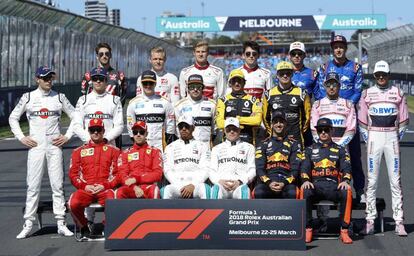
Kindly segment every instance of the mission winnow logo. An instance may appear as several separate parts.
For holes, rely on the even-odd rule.
[[[225,209],[145,209],[143,210],[139,210],[130,215],[109,237],[108,239],[144,239],[149,233],[179,233],[178,239],[196,239]]]

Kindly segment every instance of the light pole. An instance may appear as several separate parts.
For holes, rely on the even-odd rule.
[[[143,32],[146,33],[146,20],[147,18],[146,17],[142,17],[143,25]]]
[[[204,1],[201,2],[202,12],[202,16],[204,19],[204,9],[205,5]],[[204,41],[204,32],[201,32],[202,38]]]

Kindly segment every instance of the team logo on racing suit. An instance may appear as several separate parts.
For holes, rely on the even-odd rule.
[[[104,152],[108,150],[108,147],[107,146],[103,146],[103,150]]]
[[[100,111],[96,111],[95,113],[88,114],[85,116],[89,119],[111,119],[111,115],[109,114],[104,114],[104,113]]]
[[[136,153],[128,154],[128,162],[134,161],[135,160],[139,160],[139,152],[134,152]]]
[[[81,157],[91,156],[94,155],[94,148],[90,148],[88,149],[82,149],[81,152]]]
[[[314,167],[315,169],[318,168],[325,168],[336,167],[336,161],[330,161],[330,160],[326,158],[318,162],[314,163]]]
[[[58,113],[55,111],[50,111],[46,108],[43,108],[38,111],[34,111],[33,114],[35,116],[37,116],[43,119],[46,119],[50,116],[56,116]]]
[[[117,75],[115,74],[109,74],[109,79],[112,80],[116,80],[117,79]]]

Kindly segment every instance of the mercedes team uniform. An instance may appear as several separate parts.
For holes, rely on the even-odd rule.
[[[28,152],[27,169],[27,193],[24,219],[34,221],[40,196],[41,183],[44,172],[44,166],[46,160],[50,182],[52,190],[53,210],[55,218],[63,220],[65,217],[65,201],[63,187],[63,180],[64,178],[62,148],[53,145],[53,140],[61,135],[60,128],[60,122],[63,110],[73,121],[75,110],[64,94],[51,90],[47,93],[40,88],[33,91],[24,93],[8,118],[11,130],[19,141],[25,137],[18,122],[25,111],[29,125],[29,135],[33,140],[37,142],[37,146],[30,148]],[[69,139],[73,136],[72,122],[65,135]]]
[[[73,186],[77,188],[77,190],[70,197],[68,204],[75,223],[81,228],[87,226],[87,220],[84,214],[85,208],[89,206],[91,203],[96,202],[103,206],[105,205],[105,200],[114,198],[114,190],[119,183],[117,163],[120,153],[120,149],[104,142],[102,143],[96,144],[91,141],[89,143],[75,149],[72,154],[71,162],[69,172],[69,177]],[[103,185],[104,189],[98,193],[94,194],[84,189],[88,185],[99,185]]]
[[[149,145],[157,148],[163,151],[164,147],[172,141],[175,133],[175,121],[174,110],[170,102],[161,96],[156,94],[151,96],[142,95],[134,98],[129,102],[126,114],[127,118],[127,127],[130,137],[133,137],[132,132],[132,126],[137,121],[144,121],[148,127],[147,141]]]
[[[178,120],[181,116],[188,115],[192,116],[194,121],[194,128],[193,135],[194,139],[204,142],[208,144],[212,141],[212,136],[215,132],[215,124],[214,120],[216,111],[216,105],[215,101],[204,97],[200,101],[195,101],[189,96],[177,102],[174,108],[176,120]],[[177,132],[178,136],[180,134]]]
[[[341,98],[335,99],[337,100],[332,100],[326,97],[314,102],[311,113],[311,128],[313,136],[315,142],[317,142],[319,139],[315,126],[320,118],[328,118],[332,121],[333,127],[332,140],[337,144],[344,147],[350,142],[355,134],[356,126],[357,119],[354,106],[352,102],[348,100]]]
[[[179,78],[181,98],[185,98],[187,94],[187,88],[188,88],[187,84],[189,76],[194,74],[198,74],[202,76],[204,84],[203,95],[204,96],[210,99],[216,100],[220,97],[225,94],[224,74],[222,69],[216,66],[212,65],[208,63],[207,65],[202,67],[196,63],[192,65],[183,69],[180,73]]]
[[[164,161],[164,175],[170,184],[161,189],[162,198],[166,199],[181,198],[180,190],[185,186],[191,184],[195,187],[192,198],[206,199],[210,198],[210,187],[205,183],[208,177],[208,167],[210,164],[210,149],[208,144],[193,139],[186,141],[179,139],[168,145],[165,150]]]
[[[382,154],[384,153],[387,166],[392,198],[393,217],[395,221],[402,221],[404,217],[403,214],[403,199],[401,185],[401,175],[400,162],[399,141],[401,140],[409,122],[409,115],[406,100],[401,89],[395,86],[389,86],[385,88],[381,88],[376,85],[364,91],[359,104],[359,110],[358,117],[362,136],[367,144],[368,180],[368,184],[366,192],[367,199],[366,220],[374,220],[377,214],[376,205],[376,192]]]
[[[136,198],[134,187],[139,186],[144,193],[142,198],[151,199],[156,199],[160,198],[159,189],[157,185],[157,182],[161,181],[163,168],[161,152],[158,148],[152,147],[146,143],[142,145],[133,144],[133,146],[122,153],[118,161],[119,176],[122,187],[118,188],[116,192],[116,198],[122,199],[127,198]],[[130,185],[126,185],[125,181],[130,178],[135,178],[136,182]]]
[[[253,193],[255,198],[289,198],[294,199],[299,197],[299,192],[297,186],[297,181],[299,177],[300,169],[300,165],[303,158],[301,150],[301,146],[298,142],[287,139],[279,140],[272,136],[270,139],[263,142],[256,150],[256,165],[257,175],[260,180],[260,182],[255,188]],[[285,183],[281,193],[276,193],[269,188],[269,184],[274,181]]]
[[[90,93],[79,97],[76,106],[76,111],[74,127],[74,131],[79,138],[86,144],[90,139],[90,135],[88,131],[88,124],[91,119],[101,119],[103,120],[105,132],[104,137],[110,144],[115,145],[115,139],[121,135],[124,127],[122,105],[119,96],[114,96],[106,92],[102,94],[97,94],[94,90]]]
[[[229,198],[240,199],[250,199],[250,191],[248,184],[256,177],[255,154],[255,148],[250,144],[239,140],[232,142],[227,140],[213,147],[211,154],[211,163],[209,166],[209,179],[214,185],[211,192],[211,199],[217,199]],[[218,183],[221,180],[237,180],[242,184],[233,191],[228,191]]]
[[[179,101],[181,97],[180,93],[180,89],[177,77],[173,74],[165,71],[157,72],[152,69],[152,71],[156,73],[157,82],[155,88],[155,93],[167,99],[173,105],[174,105]],[[143,90],[141,82],[141,76],[139,76],[136,83],[136,96],[144,95],[143,94]]]

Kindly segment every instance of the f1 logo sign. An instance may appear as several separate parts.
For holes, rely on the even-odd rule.
[[[109,237],[109,239],[143,239],[147,235],[151,233],[180,233],[177,239],[196,239],[225,209],[146,209],[143,210],[139,210],[130,215]]]

